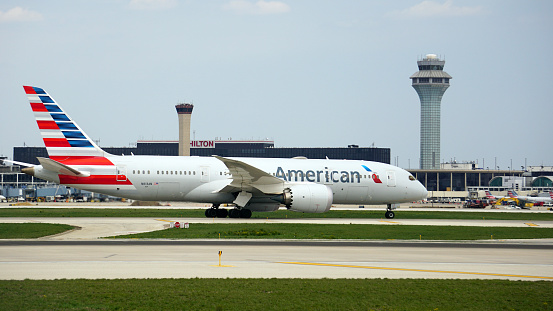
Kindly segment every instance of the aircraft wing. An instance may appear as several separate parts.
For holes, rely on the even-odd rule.
[[[251,192],[253,188],[254,188],[266,194],[281,194],[284,188],[284,181],[272,175],[253,166],[238,160],[230,159],[218,156],[214,156],[225,164],[232,176],[232,180],[230,184],[219,191],[222,192],[229,192],[244,191]]]

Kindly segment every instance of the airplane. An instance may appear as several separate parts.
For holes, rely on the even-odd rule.
[[[492,200],[504,198],[504,196],[496,196],[492,195],[490,191],[486,190],[485,192],[486,196],[486,198]]]
[[[213,204],[205,213],[206,217],[250,218],[253,211],[276,211],[283,205],[294,212],[321,213],[328,211],[332,204],[386,205],[385,218],[395,218],[394,210],[399,203],[418,201],[427,197],[427,189],[407,171],[389,164],[367,161],[294,158],[289,159],[275,158],[228,158],[215,155],[211,157],[185,156],[119,156],[110,154],[101,149],[57,103],[49,94],[39,87],[23,86],[28,98],[49,157],[38,157],[39,165],[9,161],[24,166],[23,173],[70,187],[109,195],[137,200],[180,201]],[[236,208],[228,210],[219,207],[223,204],[233,204]]]
[[[514,190],[510,190],[509,189],[508,194],[511,198],[517,198],[517,199],[533,203],[537,203],[541,202],[545,203],[549,202],[553,202],[553,192],[549,191],[549,197],[543,197],[523,196],[519,196]]]
[[[7,198],[2,195],[0,195],[0,202],[7,200],[5,199]]]

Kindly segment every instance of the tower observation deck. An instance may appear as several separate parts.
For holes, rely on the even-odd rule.
[[[427,54],[425,58],[417,62],[419,70],[410,77],[412,81],[412,85],[419,95],[421,106],[420,147],[420,169],[440,169],[440,114],[442,96],[448,88],[451,76],[444,71],[445,60],[441,60],[434,54]]]

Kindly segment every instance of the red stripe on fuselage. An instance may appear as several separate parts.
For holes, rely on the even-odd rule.
[[[43,121],[37,120],[37,122],[39,129],[44,130],[54,129],[55,130],[59,130],[59,128],[55,122],[56,121]]]
[[[117,180],[118,179],[123,179],[126,177],[123,175],[94,175],[87,177],[82,177],[63,175],[59,175],[60,184],[80,184],[87,185],[85,184],[96,185],[133,185],[127,178],[125,181]]]
[[[36,94],[36,93],[33,87],[29,86],[23,86],[26,93],[27,94]]]
[[[62,138],[45,138],[43,139],[46,147],[71,147],[71,146],[67,140],[68,139]]]
[[[49,112],[43,103],[30,103],[32,108],[32,111],[35,112]]]
[[[49,158],[66,165],[102,165],[113,166],[114,164],[109,159],[104,157],[82,156],[52,156]]]

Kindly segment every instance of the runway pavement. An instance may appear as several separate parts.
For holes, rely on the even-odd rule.
[[[450,243],[414,243],[390,242],[386,243],[374,242],[341,245],[341,242],[292,243],[265,241],[220,241],[216,243],[205,241],[182,242],[176,241],[37,241],[33,243],[12,241],[0,243],[0,279],[13,279],[108,278],[294,278],[438,278],[536,280],[553,280],[553,249],[549,246],[502,245]],[[218,251],[222,251],[220,267]]]
[[[358,219],[303,219],[299,220],[219,219],[84,218],[2,218],[0,222],[36,222],[72,224],[83,228],[66,234],[34,240],[0,241],[0,279],[119,278],[297,278],[463,278],[527,280],[553,280],[553,244],[551,240],[528,241],[441,242],[369,241],[254,241],[248,240],[144,241],[138,240],[116,241],[97,238],[108,236],[161,229],[167,226],[170,219],[192,223],[209,222],[272,222],[355,223],[393,225],[409,224],[438,225],[527,226],[527,222],[517,221],[398,220]],[[549,221],[534,221],[534,225],[551,227],[553,223]],[[218,251],[222,251],[220,266]]]

